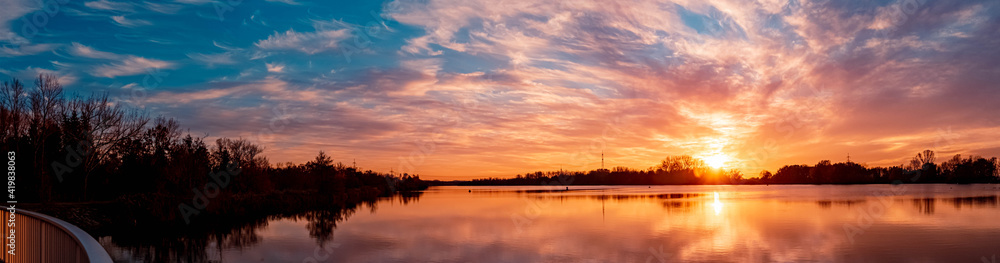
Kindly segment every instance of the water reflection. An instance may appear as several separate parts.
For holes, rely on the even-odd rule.
[[[417,202],[422,193],[411,192],[350,205],[320,208],[313,210],[266,215],[250,218],[222,218],[209,222],[203,222],[180,228],[163,228],[141,224],[131,227],[111,227],[112,231],[98,238],[116,261],[129,262],[244,262],[225,260],[227,253],[238,252],[259,246],[265,238],[263,232],[270,231],[270,223],[282,221],[305,222],[304,228],[308,231],[308,237],[320,247],[324,247],[332,240],[339,223],[346,221],[360,209],[368,208],[369,213],[374,214],[377,210],[379,204],[406,204]],[[299,235],[300,240],[306,238]]]
[[[831,200],[819,200],[821,201],[816,201],[817,205],[818,205],[822,208],[827,209],[831,208],[835,206],[841,206],[849,208],[856,205],[860,204],[865,203],[865,200],[835,200],[837,201]]]
[[[841,262],[978,261],[981,256],[999,253],[996,238],[1000,233],[1000,192],[975,186],[910,185],[900,189],[881,185],[837,186],[701,186],[621,187],[595,186],[563,188],[551,187],[434,187],[422,194],[399,196],[350,208],[319,210],[247,220],[228,228],[200,229],[151,241],[122,233],[113,235],[112,245],[130,253],[131,258],[142,261],[304,262],[323,251],[327,262],[737,262],[806,261]],[[861,231],[850,235],[845,226],[854,226]]]
[[[719,200],[719,194],[718,192],[714,192],[714,201],[712,204],[713,207],[716,215],[719,215],[722,210],[723,205]]]
[[[934,198],[915,198],[911,200],[913,204],[916,209],[923,214],[930,215],[934,214],[935,209],[935,205],[936,199]]]
[[[956,209],[960,209],[963,207],[977,208],[984,207],[997,207],[998,201],[998,196],[995,195],[991,196],[982,196],[962,197],[950,198],[946,201],[950,201]]]
[[[544,199],[555,199],[559,200],[580,199],[606,200],[625,201],[650,199],[655,200],[666,200],[693,199],[700,198],[706,194],[700,193],[682,193],[660,194],[633,194],[629,195],[600,192],[589,193],[591,194],[579,195],[525,195],[529,198]],[[521,191],[515,191],[515,193],[525,193]],[[493,192],[501,196],[500,192]]]

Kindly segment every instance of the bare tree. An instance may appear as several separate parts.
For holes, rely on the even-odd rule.
[[[28,106],[29,112],[26,133],[29,142],[33,149],[31,149],[36,160],[44,160],[47,154],[48,138],[57,132],[59,123],[61,116],[60,111],[64,102],[63,93],[63,89],[57,78],[53,75],[49,74],[40,74],[35,81],[35,85],[36,89],[28,95]],[[39,179],[43,188],[39,190],[41,196],[48,198],[52,197],[49,193],[51,176],[48,174],[43,162],[36,161],[33,165]]]
[[[680,156],[670,156],[664,159],[661,163],[657,168],[669,172],[690,170],[691,171],[696,171],[705,169],[706,166],[703,160],[685,155]]]
[[[16,145],[10,145],[11,140],[24,136],[24,117],[27,95],[22,83],[16,79],[12,79],[11,81],[0,84],[0,106],[3,110],[3,114],[0,117],[3,129],[0,134],[2,142],[16,148]]]
[[[36,129],[36,132],[41,133],[46,132],[41,128],[55,124],[59,117],[60,109],[64,102],[63,93],[63,88],[54,75],[46,74],[40,74],[35,81],[36,90],[29,95],[29,102],[31,113],[31,127]],[[37,139],[42,136],[36,136]],[[43,135],[41,134],[32,134],[35,135]]]
[[[917,169],[921,169],[925,165],[934,163],[935,157],[935,153],[931,150],[925,150],[921,153],[919,153],[911,160],[910,165],[912,169],[916,170]]]
[[[245,167],[261,168],[268,167],[267,159],[259,155],[264,152],[264,147],[255,144],[245,139],[238,139],[220,138],[216,140],[216,153],[218,159],[223,153],[227,154],[231,161],[236,162],[240,167],[247,168]],[[221,160],[217,159],[218,165],[222,166],[229,165],[224,163],[220,163]]]
[[[110,102],[107,94],[101,94],[87,99],[75,101],[69,105],[70,110],[78,112],[82,121],[87,123],[90,130],[86,131],[89,135],[89,141],[80,142],[76,145],[85,145],[84,153],[80,153],[84,160],[84,199],[86,199],[89,179],[90,176],[100,163],[108,161],[114,146],[125,142],[131,138],[136,138],[142,133],[149,119],[146,115],[136,109],[126,109],[119,105]]]
[[[926,150],[924,152],[923,150],[923,155],[922,159],[920,153],[916,157],[921,158],[920,161],[924,164],[934,163],[935,159],[935,155],[933,151],[931,150]]]

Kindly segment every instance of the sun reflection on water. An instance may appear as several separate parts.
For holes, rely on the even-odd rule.
[[[724,204],[720,202],[719,198],[719,194],[718,192],[714,192],[714,201],[712,205],[714,209],[716,215],[719,215],[721,211]]]

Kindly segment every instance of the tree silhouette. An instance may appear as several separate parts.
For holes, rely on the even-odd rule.
[[[323,152],[313,161],[305,165],[272,166],[264,155],[265,148],[245,139],[217,138],[212,145],[206,145],[204,138],[182,133],[180,124],[174,119],[158,117],[151,122],[144,112],[110,101],[106,94],[67,98],[63,94],[63,88],[54,75],[40,74],[29,91],[15,78],[0,84],[0,124],[3,128],[0,138],[2,151],[17,151],[19,163],[29,164],[30,168],[19,171],[19,202],[115,200],[130,204],[145,203],[152,212],[169,218],[172,210],[150,204],[174,205],[192,195],[191,189],[199,189],[217,181],[209,176],[222,172],[230,173],[224,187],[225,193],[217,197],[218,203],[242,202],[234,196],[256,202],[263,196],[285,191],[323,192],[345,202],[362,202],[395,191],[419,190],[428,187],[418,176],[406,175],[390,185],[387,179],[396,177],[371,171],[361,172],[355,168],[333,163],[333,159]]]
[[[933,164],[935,157],[933,150],[925,150],[921,153],[918,153],[911,161],[911,169],[923,169],[923,166],[929,164]]]
[[[822,160],[814,166],[804,165],[785,165],[773,174],[769,171],[762,171],[756,178],[744,178],[741,172],[737,170],[720,171],[707,168],[701,160],[687,156],[671,156],[664,159],[656,166],[644,171],[621,167],[616,167],[611,170],[597,169],[587,172],[534,172],[508,179],[500,178],[485,178],[459,183],[461,185],[550,185],[554,183],[565,184],[623,184],[627,185],[644,184],[666,185],[681,184],[861,184],[884,183],[987,183],[1000,181],[1000,162],[996,157],[988,159],[976,156],[965,159],[957,156],[939,166],[933,162],[936,154],[929,149],[917,154],[908,166],[870,167],[852,162],[833,163],[828,160]],[[558,175],[565,175],[568,179],[555,180]]]

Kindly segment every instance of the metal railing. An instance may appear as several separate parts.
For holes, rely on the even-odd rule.
[[[15,208],[13,216],[8,207],[0,206],[2,218],[2,234],[4,238],[4,247],[3,254],[0,258],[4,262],[11,263],[48,262],[59,263],[63,262],[86,263],[94,263],[113,262],[107,251],[96,240],[83,230],[62,220],[45,215]],[[10,236],[13,229],[13,244]],[[13,254],[9,253],[13,248]]]

